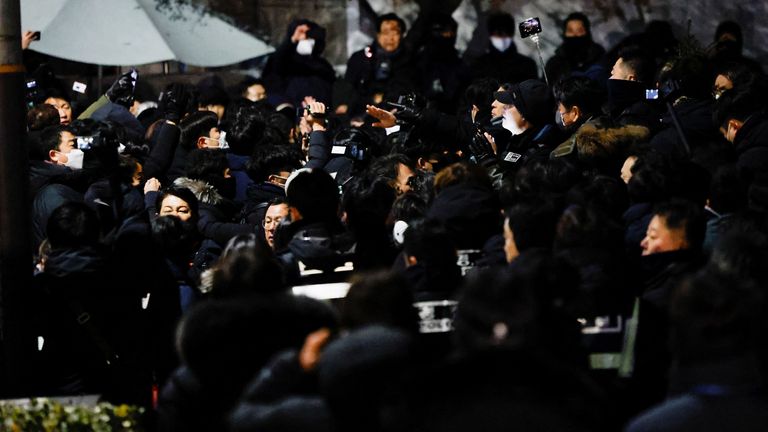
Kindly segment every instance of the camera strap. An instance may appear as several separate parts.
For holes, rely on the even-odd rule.
[[[45,286],[46,293],[54,300],[63,300],[79,327],[82,328],[101,353],[107,366],[115,366],[120,357],[118,356],[104,336],[101,330],[95,324],[92,316],[78,299],[70,297],[65,299],[64,296],[55,294],[48,286]]]

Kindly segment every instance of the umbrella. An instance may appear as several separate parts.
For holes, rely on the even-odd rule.
[[[41,32],[41,40],[33,43],[29,48],[52,56],[80,62],[103,65],[137,65],[172,60],[199,66],[224,66],[267,54],[274,50],[269,45],[251,35],[240,30],[221,19],[188,4],[176,4],[162,8],[157,7],[157,0],[21,0],[22,29]]]

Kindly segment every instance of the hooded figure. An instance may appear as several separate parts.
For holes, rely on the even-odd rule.
[[[575,72],[584,72],[601,58],[605,52],[604,48],[592,40],[590,20],[584,14],[577,12],[569,14],[563,22],[563,43],[556,49],[555,54],[547,63],[545,69],[549,82],[555,83]]]
[[[327,103],[331,102],[332,88],[335,77],[334,69],[326,59],[321,56],[325,46],[326,30],[315,22],[305,19],[301,19],[292,21],[288,28],[285,40],[269,58],[264,71],[264,79],[269,95],[279,94],[298,107],[305,96],[311,96],[320,101]]]
[[[470,72],[467,66],[460,58],[455,47],[458,24],[449,14],[437,14],[431,19],[428,35],[417,56],[416,65],[419,76],[419,89],[427,98],[430,104],[445,112],[453,111],[470,79]]]
[[[760,63],[751,58],[744,56],[743,51],[744,38],[741,27],[736,21],[722,21],[718,26],[715,33],[713,42],[708,49],[708,55],[714,64],[721,64],[727,62],[733,62],[742,64],[754,72],[760,74],[764,73]]]

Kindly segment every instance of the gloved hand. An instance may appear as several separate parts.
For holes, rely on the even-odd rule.
[[[485,166],[488,166],[496,161],[496,156],[492,144],[484,132],[478,127],[478,128],[469,144],[469,149],[478,164]]]
[[[169,85],[161,95],[159,102],[159,109],[165,119],[173,122],[177,122],[189,111],[193,101],[193,96],[191,91],[187,85],[180,83],[174,83]]]
[[[120,76],[105,93],[105,94],[110,101],[128,108],[133,104],[136,79],[133,74],[137,77],[138,73],[133,69],[132,70]]]
[[[397,124],[406,125],[415,124],[420,120],[422,112],[425,106],[425,101],[414,93],[399,96],[397,103],[391,102],[387,102],[388,105],[397,109],[395,113]]]

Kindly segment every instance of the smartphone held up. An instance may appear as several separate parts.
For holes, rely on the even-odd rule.
[[[541,33],[542,31],[541,23],[538,17],[533,17],[527,19],[523,21],[519,24],[519,30],[521,38],[527,38],[533,35]]]

